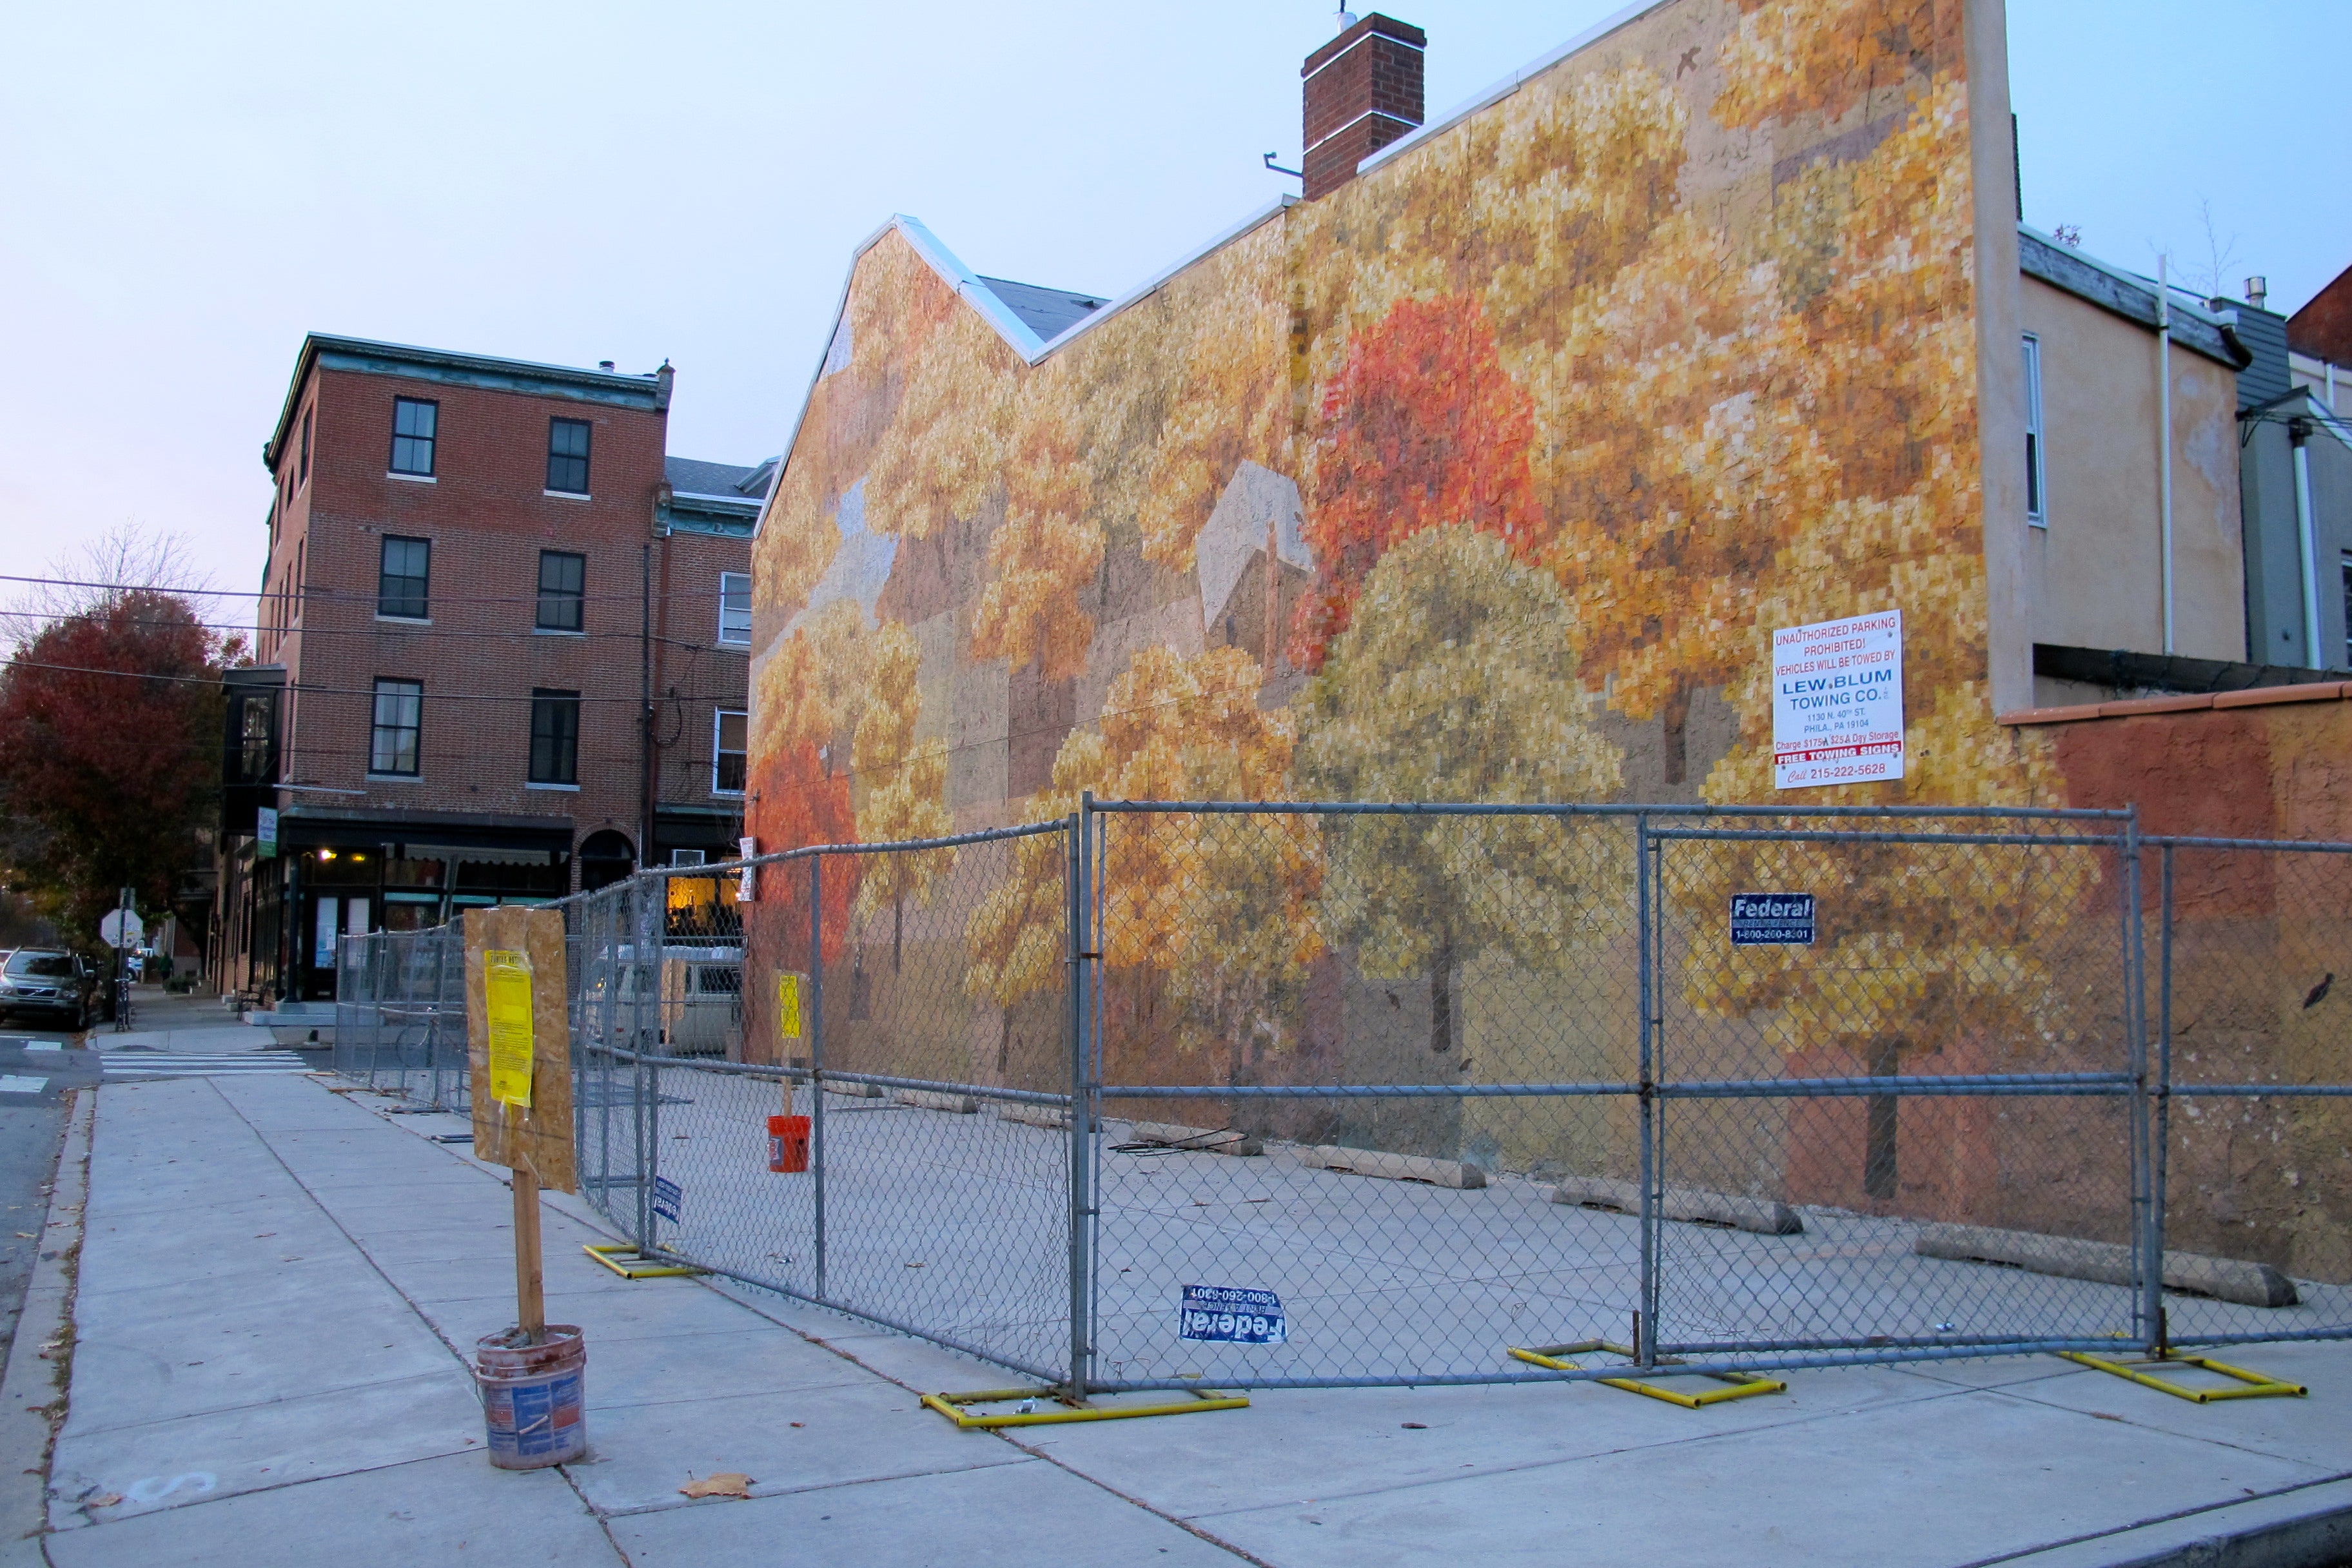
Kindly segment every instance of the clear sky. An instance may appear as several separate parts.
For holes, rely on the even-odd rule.
[[[572,364],[677,365],[670,444],[677,455],[748,464],[778,449],[824,342],[851,248],[895,210],[919,216],[978,272],[1115,295],[1294,185],[1259,166],[1267,149],[1297,164],[1299,60],[1332,30],[1323,1],[1210,0],[1152,6],[1064,0],[867,5],[410,3],[398,6],[173,3],[0,8],[0,550],[19,572],[122,522],[184,534],[218,586],[256,585],[270,484],[258,461],[303,332],[315,330]],[[2350,0],[2011,0],[2009,35],[2029,222],[2079,226],[2085,249],[2147,271],[2163,245],[2193,278],[2211,267],[2205,211],[2224,250],[2223,280],[2267,273],[2273,308],[2294,309],[2352,260]],[[1619,9],[1613,0],[1415,0],[1396,9],[1430,31],[1429,105],[1436,115]]]

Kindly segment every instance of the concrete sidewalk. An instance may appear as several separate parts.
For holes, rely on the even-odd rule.
[[[380,1114],[384,1101],[308,1079],[250,1077],[111,1084],[99,1091],[75,1296],[70,1403],[48,1471],[46,1556],[53,1565],[503,1562],[675,1565],[800,1560],[883,1567],[989,1560],[1352,1567],[1460,1562],[1906,1564],[2326,1563],[2352,1555],[2352,1346],[2249,1347],[2232,1357],[2312,1386],[2312,1396],[2197,1405],[2047,1357],[1790,1373],[1789,1393],[1689,1411],[1594,1385],[1263,1393],[1246,1411],[991,1433],[959,1432],[917,1405],[916,1393],[1018,1381],[967,1358],[782,1298],[689,1279],[625,1282],[580,1253],[600,1233],[572,1200],[551,1199],[546,1226],[550,1317],[585,1328],[592,1459],[554,1473],[492,1471],[460,1350],[512,1320],[509,1201],[497,1173],[429,1135],[463,1130],[454,1117]],[[679,1486],[720,1470],[752,1476],[751,1500],[685,1499]]]
[[[95,1024],[86,1038],[90,1047],[102,1050],[145,1049],[161,1052],[205,1054],[241,1053],[272,1050],[278,1045],[269,1029],[246,1024],[238,1013],[226,1009],[215,993],[172,994],[156,986],[141,985],[135,989],[132,1030],[118,1032],[110,1023]]]

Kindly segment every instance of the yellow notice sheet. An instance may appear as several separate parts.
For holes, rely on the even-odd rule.
[[[528,1109],[531,1101],[533,1051],[533,999],[532,969],[527,952],[492,949],[483,952],[488,1037],[488,1075],[492,1098],[499,1103]]]
[[[802,1036],[801,974],[784,972],[779,975],[777,987],[779,1030],[780,1037],[786,1039],[799,1039]]]

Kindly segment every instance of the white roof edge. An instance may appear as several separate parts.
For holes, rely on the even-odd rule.
[[[885,229],[898,227],[926,261],[981,313],[1005,341],[1028,362],[1034,364],[1045,353],[1045,342],[918,219],[902,214],[894,216]]]
[[[1514,93],[1528,81],[1654,8],[1669,4],[1672,0],[1637,0],[1542,56],[1497,80],[1485,91],[1358,162],[1357,173],[1367,172]]]
[[[775,476],[761,506],[753,535],[762,532],[770,511],[783,493],[783,478],[832,344],[840,329],[856,265],[865,254],[894,229],[903,234],[922,258],[1032,365],[1109,317],[1157,291],[1171,279],[1295,205],[1300,197],[1286,195],[1214,236],[1212,239],[1147,278],[1142,283],[1102,305],[1047,342],[1043,340],[918,219],[896,214],[855,247],[837,297],[832,329],[783,442]]]

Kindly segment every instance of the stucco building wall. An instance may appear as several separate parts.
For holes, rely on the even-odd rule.
[[[2079,647],[2165,650],[2158,377],[2154,332],[2037,279],[2021,278],[2022,327],[2042,343],[2048,526],[2026,530],[2033,641]],[[2171,349],[2173,459],[2175,651],[2189,658],[2237,661],[2246,658],[2243,553],[2241,536],[2234,374],[2201,353],[2176,345]],[[2036,700],[2053,704],[2074,700],[2069,687],[2043,679]]]

